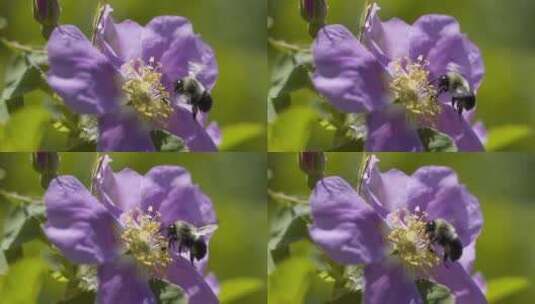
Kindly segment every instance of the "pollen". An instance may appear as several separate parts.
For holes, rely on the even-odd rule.
[[[393,95],[395,103],[401,104],[406,109],[409,114],[409,118],[426,125],[434,125],[441,110],[437,98],[437,89],[432,84],[429,79],[429,72],[427,68],[428,63],[420,57],[415,62],[411,62],[406,58],[393,61],[389,66],[389,69],[393,78],[390,84],[390,89]]]
[[[161,233],[161,227],[159,215],[152,212],[144,213],[138,209],[136,209],[123,215],[122,220],[124,228],[121,234],[121,239],[125,247],[127,254],[133,256],[140,264],[157,273],[161,272],[170,264],[172,260],[167,249],[167,239]]]
[[[439,264],[441,259],[432,248],[432,244],[430,239],[426,232],[426,224],[425,215],[421,213],[403,214],[407,212],[398,212],[391,215],[391,229],[386,238],[391,245],[392,251],[392,255],[396,256],[409,271],[416,274],[426,273]]]
[[[164,123],[170,116],[173,110],[169,101],[170,95],[161,82],[162,76],[159,65],[155,64],[154,60],[150,60],[148,64],[144,64],[141,60],[134,60],[124,64],[121,70],[125,79],[122,89],[126,97],[126,105],[130,106],[145,120],[157,123]]]

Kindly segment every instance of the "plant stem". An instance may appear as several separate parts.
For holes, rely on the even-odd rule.
[[[309,51],[309,49],[305,47],[297,46],[299,45],[294,45],[284,41],[275,39],[270,37],[269,39],[268,37],[268,43],[274,48],[280,51],[288,53],[305,52]]]
[[[281,192],[277,192],[270,189],[268,189],[268,196],[272,199],[276,201],[282,202],[286,202],[294,204],[307,204],[308,202],[307,200],[292,196],[286,194]]]
[[[371,6],[372,2],[369,0],[365,0],[359,24],[359,28],[358,37],[360,41],[362,40],[362,36],[363,34],[366,21],[367,18],[369,14],[369,8],[371,8]]]
[[[6,47],[15,51],[29,52],[36,53],[45,53],[47,52],[43,49],[33,47],[21,44],[15,41],[11,41],[4,38],[0,38],[0,42],[6,46]]]
[[[31,204],[40,204],[43,202],[42,201],[36,198],[29,197],[27,196],[21,195],[15,192],[11,192],[1,189],[0,190],[0,195],[5,197],[6,198],[20,201]]]
[[[357,181],[357,193],[361,195],[361,190],[365,172],[366,172],[368,165],[370,157],[370,155],[366,152],[362,152],[362,155],[360,165],[358,172]]]

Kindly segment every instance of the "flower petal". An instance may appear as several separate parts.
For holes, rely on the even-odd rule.
[[[98,270],[98,281],[99,283],[97,295],[97,303],[105,304],[122,303],[132,303],[155,304],[157,302],[153,295],[147,280],[143,278],[139,270],[135,268],[135,265],[124,262],[115,262],[101,265]]]
[[[455,297],[455,303],[460,304],[486,304],[487,302],[481,290],[475,282],[466,271],[459,263],[450,263],[447,267],[441,266],[436,269],[432,275],[434,280],[448,287]]]
[[[155,62],[160,62],[162,57],[174,42],[182,38],[188,37],[194,35],[191,23],[186,18],[178,16],[160,16],[153,19],[146,25],[142,35],[142,57],[145,62],[149,62],[151,58],[154,58]]]
[[[143,31],[143,27],[131,20],[126,20],[121,23],[116,24],[111,15],[113,11],[110,5],[106,5],[95,36],[95,45],[101,50],[103,54],[107,56],[111,62],[113,62],[116,68],[120,68],[125,63],[134,59],[141,58],[141,39]]]
[[[219,301],[210,286],[195,268],[191,264],[190,262],[183,258],[179,257],[169,266],[166,275],[166,279],[182,288],[187,296],[189,304],[217,304]]]
[[[464,247],[463,250],[462,255],[458,261],[463,267],[466,271],[468,273],[472,273],[474,269],[473,270],[473,266],[476,256],[476,243],[475,241],[470,244],[469,245]]]
[[[47,222],[45,226],[45,233],[52,243],[59,248],[66,257],[76,263],[84,263],[88,264],[101,263],[108,261],[116,256],[114,230],[114,219],[102,204],[94,198],[84,186],[74,176],[60,176],[51,182],[44,196],[44,201],[46,206]]]
[[[350,112],[358,112],[371,111],[383,108],[386,104],[386,99],[384,98],[385,86],[383,79],[384,69],[375,57],[355,38],[351,32],[341,25],[330,25],[322,28],[319,32],[313,46],[313,54],[316,70],[313,79],[314,86],[330,102],[341,111]]]
[[[429,68],[431,75],[431,79],[436,79],[450,71],[454,71],[458,72],[466,78],[474,92],[477,92],[483,78],[484,72],[484,67],[480,50],[465,35],[459,34],[447,36],[438,41],[436,45],[430,50],[427,60],[429,61]]]
[[[366,22],[362,37],[363,43],[372,54],[386,67],[393,60],[400,59],[409,56],[409,41],[407,38],[411,30],[411,26],[398,18],[394,18],[384,22],[380,20],[378,13],[380,9],[376,3],[373,3],[368,16]]]
[[[487,294],[487,289],[488,289],[486,280],[482,273],[478,272],[473,275],[472,274],[472,278],[483,294]]]
[[[217,122],[212,122],[206,127],[206,131],[207,133],[215,144],[219,147],[222,141],[222,137],[221,130]]]
[[[146,126],[134,115],[116,112],[105,115],[99,119],[99,133],[98,151],[114,151],[118,152],[123,151],[139,151],[150,152],[155,150],[155,149],[150,136],[150,129]]]
[[[472,125],[472,129],[475,134],[479,140],[482,144],[486,144],[488,140],[488,131],[485,126],[483,122],[479,121]]]
[[[413,173],[412,177],[418,180],[430,188],[432,197],[436,195],[440,189],[459,185],[459,181],[456,173],[452,169],[448,167],[436,166],[425,166],[421,167]]]
[[[143,176],[133,170],[126,168],[119,172],[115,173],[110,165],[111,159],[105,154],[100,170],[97,173],[97,178],[93,183],[101,197],[101,201],[106,201],[122,213],[138,206],[141,200],[141,192],[143,181]]]
[[[187,170],[181,167],[175,166],[156,166],[151,169],[145,174],[141,192],[141,206],[143,210],[147,210],[151,205],[154,210],[160,210],[162,202],[168,197],[170,192],[175,188],[180,187],[186,187],[192,184],[191,176]]]
[[[441,107],[442,108],[437,127],[442,132],[450,136],[454,141],[459,151],[464,152],[475,152],[484,151],[484,147],[476,134],[468,122],[458,115],[458,113],[449,105],[442,104]]]
[[[415,60],[420,56],[427,58],[431,49],[434,48],[439,40],[446,36],[450,36],[460,34],[460,27],[456,19],[450,16],[433,14],[429,15],[424,15],[417,19],[412,26],[409,38],[410,42],[410,59]]]
[[[313,223],[310,229],[311,238],[333,259],[340,263],[349,264],[369,263],[381,259],[383,255],[382,220],[359,196],[346,181],[339,177],[327,177],[318,182],[311,196],[310,201]]]
[[[393,211],[399,209],[408,208],[407,203],[412,201],[426,194],[428,188],[418,180],[407,175],[403,172],[395,169],[390,170],[384,173],[380,172],[378,164],[378,158],[372,155],[368,163],[362,182],[362,194],[368,203],[372,205],[378,214],[385,218]]]
[[[173,188],[162,202],[159,210],[161,214],[161,220],[164,225],[168,225],[178,220],[185,221],[199,227],[211,224],[216,224],[217,222],[214,209],[211,201],[200,189],[197,185],[185,185]]]
[[[169,120],[166,129],[170,132],[183,139],[190,151],[197,151],[210,152],[217,151],[216,145],[205,128],[193,119],[192,112],[181,106],[177,106],[174,113]]]
[[[365,282],[363,299],[365,304],[401,303],[416,304],[422,304],[423,302],[419,294],[415,284],[404,271],[403,268],[395,265],[388,265],[385,263],[374,263],[376,264],[367,265],[364,272],[364,282]]]
[[[197,80],[203,85],[206,90],[211,91],[215,84],[218,73],[218,68],[214,53],[210,46],[205,43],[199,36],[189,32],[189,35],[179,36],[175,37],[168,49],[165,51],[160,60],[164,74],[164,83],[168,88],[172,90],[176,81],[188,75],[194,75]]]
[[[413,152],[418,152],[423,151],[423,147],[418,136],[416,129],[408,123],[405,113],[400,107],[392,106],[382,111],[376,111],[369,114],[367,119],[368,135],[365,145],[366,151],[379,152],[392,152],[396,151]]]
[[[483,220],[478,200],[462,185],[456,185],[454,186],[442,187],[436,194],[434,198],[426,204],[419,204],[420,210],[425,211],[428,215],[430,219],[440,218],[444,219],[454,226],[457,233],[463,245],[466,246],[474,241],[480,233],[483,224]]]
[[[116,81],[116,72],[113,66],[103,54],[96,50],[79,29],[71,25],[64,25],[55,29],[50,38],[47,47],[50,66],[47,79],[49,84],[63,99],[66,104],[76,112],[83,114],[92,114],[101,115],[116,110],[118,106],[119,91]]]

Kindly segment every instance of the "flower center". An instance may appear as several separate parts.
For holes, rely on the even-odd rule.
[[[424,214],[420,213],[414,214],[401,214],[405,211],[395,213],[391,215],[391,229],[386,238],[390,243],[392,247],[392,255],[396,255],[405,267],[415,273],[427,272],[439,264],[441,260],[439,256],[432,250],[432,243],[426,232],[426,222]]]
[[[126,96],[127,101],[126,104],[134,108],[141,117],[146,120],[159,123],[165,122],[170,116],[173,110],[169,100],[170,95],[165,89],[161,82],[162,74],[159,72],[160,68],[151,58],[150,63],[146,65],[140,60],[133,60],[123,65],[121,69],[126,80],[123,85],[122,89]]]
[[[143,213],[139,209],[135,209],[123,215],[122,221],[124,228],[121,234],[121,238],[126,248],[128,254],[132,256],[141,264],[152,270],[160,271],[166,268],[172,260],[167,249],[167,239],[160,232],[161,223],[158,214],[152,214],[150,208],[148,213]]]
[[[429,82],[429,73],[427,67],[428,63],[419,57],[417,61],[407,63],[408,59],[404,58],[393,61],[389,66],[393,79],[390,85],[390,89],[394,97],[395,102],[401,104],[409,112],[409,117],[416,120],[424,123],[433,125],[441,109],[437,99],[437,89]]]

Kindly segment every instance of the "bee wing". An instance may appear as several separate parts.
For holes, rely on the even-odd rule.
[[[208,225],[197,228],[195,233],[199,236],[206,236],[212,234],[218,227],[218,225],[216,224],[210,224],[212,225]]]

